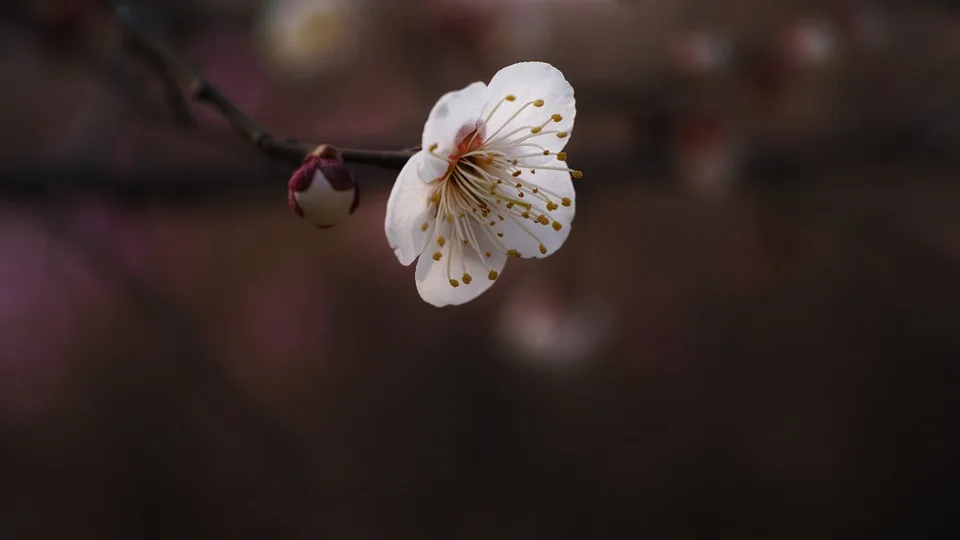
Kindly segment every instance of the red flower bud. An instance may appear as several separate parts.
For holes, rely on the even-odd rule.
[[[292,175],[288,184],[288,204],[295,214],[306,219],[320,228],[329,228],[335,225],[354,212],[359,205],[359,188],[349,170],[344,167],[342,161],[335,152],[317,152],[310,156],[298,170]]]

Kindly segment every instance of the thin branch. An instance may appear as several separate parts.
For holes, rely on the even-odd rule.
[[[191,118],[187,104],[190,99],[203,103],[218,111],[240,137],[270,157],[293,164],[298,165],[320,145],[277,136],[266,131],[232,102],[194,67],[180,57],[170,46],[150,35],[138,26],[134,20],[132,7],[122,2],[111,3],[112,10],[132,48],[146,57],[163,80],[168,92],[168,98],[181,121],[189,122]],[[392,169],[400,169],[419,148],[396,151],[382,151],[362,149],[339,149],[345,163],[369,165]],[[189,88],[189,98],[181,91],[184,87]]]

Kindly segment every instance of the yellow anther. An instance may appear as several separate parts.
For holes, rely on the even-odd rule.
[[[492,220],[492,221],[489,222],[490,227],[491,226],[495,226],[496,222]]]
[[[527,211],[526,211],[521,214],[522,218],[527,219],[529,219],[530,215],[531,214]]]
[[[497,185],[502,184],[502,180],[501,179],[497,179],[496,182]],[[497,201],[498,203],[500,202],[498,201]]]
[[[560,231],[562,228],[563,227],[562,224],[556,221],[555,220],[552,224],[552,228],[556,231]]]
[[[437,189],[433,194],[431,197],[431,201],[436,204],[439,204],[441,198],[441,194],[440,189]]]
[[[572,204],[570,199],[566,197],[562,198],[561,202],[563,206],[568,207]]]
[[[550,155],[550,151],[548,150],[544,150],[543,153],[544,156],[548,156]]]
[[[556,210],[559,206],[555,203],[551,201],[549,201],[546,206],[547,210],[550,211]]]
[[[518,193],[518,197],[521,198],[525,197],[523,192],[519,192],[521,193]]]
[[[522,183],[518,183],[517,182],[516,187],[519,189],[523,187]]]
[[[533,104],[534,106],[540,108],[538,107],[542,107],[544,104],[545,103],[543,99],[538,99],[533,102]]]
[[[451,214],[447,214],[446,217],[448,223],[453,223],[454,221],[454,216]]]
[[[496,280],[498,277],[498,272],[494,270],[491,270],[488,274],[489,281],[490,280]]]
[[[469,245],[469,240],[467,239],[465,239],[462,241],[464,245]]]
[[[433,255],[433,260],[438,261],[442,258],[442,256],[441,252],[435,252]]]
[[[458,281],[454,279],[450,279],[449,282],[451,286],[456,288],[457,287],[459,286],[459,282]]]
[[[512,102],[516,100],[516,98],[514,95],[510,94],[505,97],[505,100],[509,102]]]
[[[498,217],[500,221],[504,221],[504,216],[498,214]]]
[[[472,281],[472,276],[469,274],[465,273],[462,277],[462,279],[463,283],[469,285]]]
[[[542,130],[542,128],[538,126],[536,127],[531,128],[531,133],[536,134],[540,133]]]
[[[522,171],[518,170],[519,171],[515,171],[512,175],[514,177],[519,177],[522,173]]]
[[[498,237],[502,238],[504,237],[504,233],[500,232],[498,232],[497,235]]]
[[[545,245],[541,244],[539,247],[541,254],[547,254],[547,249]]]
[[[541,215],[537,217],[537,222],[543,225],[547,225],[550,223],[549,218],[548,219],[545,215]]]
[[[562,121],[563,119],[562,115],[558,114],[554,114],[550,117],[553,121],[558,123]]]
[[[535,187],[530,191],[534,194],[537,194],[539,191],[539,189]]]
[[[507,256],[520,257],[520,253],[515,249],[511,249],[506,252]]]
[[[439,145],[436,143],[435,143],[431,145],[428,150],[429,152],[433,152],[438,149]]]
[[[567,132],[559,132],[558,134],[557,132],[557,137],[561,139],[565,138],[570,134]]]
[[[429,227],[429,225],[426,221],[425,223],[423,223],[421,227],[421,231],[427,231]]]
[[[518,160],[514,159],[515,160],[512,160],[511,164],[515,166],[518,164]]]
[[[512,209],[514,205],[514,203],[512,202],[508,202],[506,206],[508,209]]]
[[[572,177],[576,179],[580,179],[583,177],[583,173],[580,171],[572,171],[571,173]]]
[[[567,160],[567,154],[564,152],[559,152],[557,155],[557,159],[562,162]]]
[[[437,242],[440,247],[443,247],[445,244],[445,237],[443,236],[438,236],[437,238]]]

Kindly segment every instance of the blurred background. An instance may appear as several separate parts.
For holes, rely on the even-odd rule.
[[[566,247],[545,261],[512,261],[498,284],[470,305],[439,310],[419,300],[411,269],[398,265],[383,235],[384,204],[397,171],[353,167],[362,188],[361,209],[342,225],[322,232],[290,213],[284,193],[291,168],[258,154],[204,106],[190,104],[192,127],[163,76],[125,44],[113,12],[86,0],[10,0],[0,8],[0,314],[0,538],[230,538],[443,539],[798,538],[950,537],[957,519],[958,383],[960,379],[960,4],[954,1],[756,0],[144,0],[123,6],[125,16],[181,53],[246,112],[274,133],[347,147],[398,149],[418,145],[425,117],[437,98],[519,60],[543,59],[561,68],[577,91],[579,115],[569,161],[581,170],[576,223]]]

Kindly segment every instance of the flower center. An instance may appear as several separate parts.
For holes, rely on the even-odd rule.
[[[533,239],[542,254],[547,254],[547,248],[535,229],[539,225],[559,232],[565,225],[552,217],[552,212],[572,204],[571,200],[551,191],[535,181],[537,170],[564,171],[579,179],[583,174],[564,166],[567,156],[564,152],[554,153],[535,142],[540,137],[554,136],[563,139],[568,133],[544,129],[550,124],[563,121],[559,114],[547,115],[545,121],[536,125],[510,125],[529,107],[541,108],[545,104],[543,100],[533,100],[521,106],[497,129],[486,135],[489,121],[505,103],[514,102],[516,98],[511,95],[501,100],[480,122],[460,128],[446,158],[439,152],[440,144],[433,144],[427,150],[429,157],[443,161],[447,166],[444,174],[434,180],[436,186],[429,197],[435,212],[434,231],[437,249],[433,254],[433,261],[441,261],[446,253],[447,273],[451,286],[469,285],[472,280],[463,263],[464,250],[473,250],[488,268],[488,279],[495,280],[499,274],[486,263],[492,256],[491,248],[510,256],[520,257],[524,255],[510,245],[520,245],[507,235],[522,235]],[[536,166],[531,159],[555,156],[556,160],[548,165]],[[456,279],[452,262],[457,257],[463,270],[461,280]],[[427,230],[430,224],[424,223],[423,230]]]

